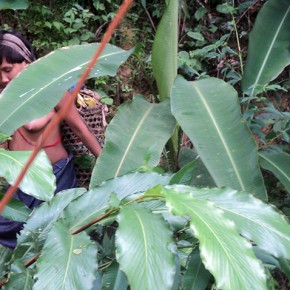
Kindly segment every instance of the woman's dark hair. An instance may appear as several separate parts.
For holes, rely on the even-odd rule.
[[[0,63],[1,65],[4,58],[5,58],[8,63],[21,63],[26,59],[21,54],[10,47],[5,45],[1,44],[1,40],[2,40],[4,35],[7,33],[11,34],[19,38],[24,44],[30,52],[32,57],[33,62],[36,58],[33,48],[30,42],[26,39],[19,33],[15,31],[11,31],[11,32],[4,30],[0,30]]]

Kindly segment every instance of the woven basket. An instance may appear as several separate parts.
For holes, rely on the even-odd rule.
[[[77,108],[80,115],[83,119],[87,126],[94,135],[102,147],[103,147],[105,137],[104,136],[104,132],[107,125],[106,121],[106,117],[108,113],[108,109],[106,105],[100,102],[98,94],[88,89],[80,90],[80,95],[87,95],[91,96],[95,98],[97,102],[96,106],[92,107],[91,106],[83,107],[80,106]],[[71,130],[65,122],[63,122],[62,126],[63,144],[66,149],[72,151],[73,154],[76,160],[77,159],[85,155],[89,156],[93,159],[94,157],[84,144],[79,139]],[[77,183],[79,187],[86,186],[89,184],[90,179],[92,171],[92,168],[83,168],[79,165],[75,164],[76,175],[77,179]]]

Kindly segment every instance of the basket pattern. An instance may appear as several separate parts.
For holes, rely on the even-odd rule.
[[[97,101],[96,106],[92,107],[93,106],[82,107],[80,106],[77,108],[80,115],[90,130],[94,135],[100,144],[101,147],[103,147],[105,138],[104,133],[105,129],[107,125],[106,121],[106,117],[108,113],[108,109],[106,105],[97,100],[97,96],[93,95],[97,93],[95,93],[87,89],[80,91],[81,94],[85,94],[93,96]],[[80,157],[84,155],[87,155],[91,157],[94,157],[84,144],[82,142],[72,131],[64,121],[62,125],[63,144],[66,149],[72,151],[74,157]],[[90,180],[92,169],[90,168],[82,168],[76,163],[75,166],[77,181],[78,186],[87,186]]]

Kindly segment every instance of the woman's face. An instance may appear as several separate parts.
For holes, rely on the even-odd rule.
[[[25,61],[24,61],[21,63],[8,63],[5,58],[4,58],[1,65],[0,66],[0,88],[2,89],[6,87],[13,78],[27,66],[27,62]]]

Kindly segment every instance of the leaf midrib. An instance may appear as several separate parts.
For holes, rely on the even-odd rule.
[[[257,84],[258,84],[259,81],[263,71],[269,58],[271,52],[273,48],[275,42],[281,30],[288,13],[289,13],[290,7],[290,6],[289,6],[285,13],[284,17],[283,17],[281,22],[279,26],[278,27],[277,32],[276,32],[272,41],[266,54],[266,56],[263,62],[253,85],[252,86],[252,90],[250,94],[250,98],[252,96]]]
[[[246,188],[239,173],[239,171],[232,155],[231,154],[221,130],[220,129],[212,111],[211,111],[210,107],[207,102],[202,93],[199,89],[197,85],[193,82],[192,84],[197,93],[205,107],[215,128],[216,128],[216,131],[221,140],[226,152],[229,159],[231,163],[238,180],[242,190],[246,191]]]

